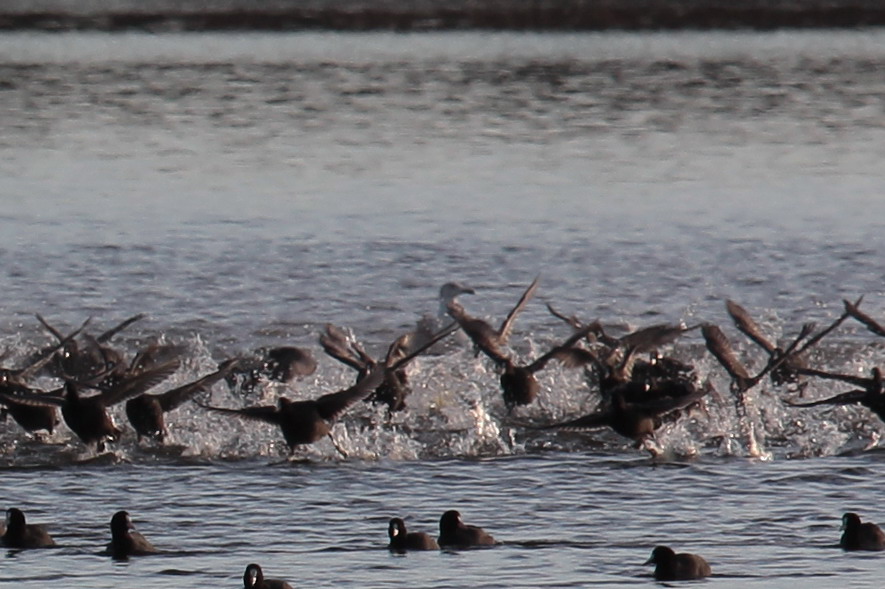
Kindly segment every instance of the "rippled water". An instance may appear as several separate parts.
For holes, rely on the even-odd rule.
[[[6,270],[0,328],[7,366],[49,340],[32,315],[38,311],[59,327],[77,325],[89,314],[103,328],[139,311],[149,315],[119,339],[129,353],[156,335],[187,346],[187,361],[170,386],[208,372],[222,358],[281,343],[312,347],[326,321],[349,326],[374,354],[435,307],[438,285],[455,278],[478,289],[464,304],[476,314],[500,318],[537,273],[542,287],[517,324],[513,345],[522,357],[534,356],[565,333],[541,303],[624,329],[662,321],[719,322],[753,365],[762,361],[728,324],[722,301],[732,297],[750,309],[772,338],[789,337],[804,320],[827,321],[841,312],[841,299],[867,295],[862,308],[875,317],[885,317],[882,277],[885,137],[882,32],[547,35],[493,34],[1,35],[0,66],[0,261]],[[837,547],[841,513],[850,508],[877,522],[880,451],[862,451],[881,434],[881,423],[862,408],[798,411],[780,401],[788,392],[765,386],[753,392],[755,424],[769,461],[751,460],[730,402],[716,403],[659,434],[673,461],[656,465],[612,433],[548,435],[521,426],[586,413],[595,399],[579,372],[544,371],[540,403],[507,418],[493,372],[464,349],[416,362],[410,411],[388,422],[382,411],[358,406],[336,427],[335,436],[352,458],[342,461],[326,440],[305,451],[311,463],[277,464],[286,454],[278,432],[184,406],[170,417],[174,447],[165,453],[137,447],[128,436],[112,456],[91,460],[63,428],[46,443],[27,439],[11,421],[0,427],[3,496],[58,536],[57,550],[9,554],[0,570],[0,586],[238,586],[245,564],[254,561],[297,586],[573,586],[649,584],[651,568],[640,566],[658,542],[705,555],[714,567],[713,585],[778,587],[797,580],[814,587],[879,586],[876,556],[843,554]],[[408,514],[410,527],[434,532],[441,512],[454,507],[505,542],[500,548],[468,553],[391,556],[384,550],[388,517]],[[866,371],[880,360],[881,345],[857,324],[846,323],[814,357],[829,370]],[[124,507],[164,554],[121,564],[96,555],[107,541],[110,514]],[[318,373],[295,384],[296,393],[272,384],[259,393],[313,396],[347,385],[353,376],[322,357]],[[673,350],[726,392],[725,376],[692,333]],[[213,402],[244,403],[217,385]],[[823,397],[836,387],[814,382],[806,394]]]

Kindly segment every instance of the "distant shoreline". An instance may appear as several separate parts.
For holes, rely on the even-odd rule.
[[[69,5],[60,0],[39,1],[0,8],[0,31],[30,30],[47,31],[248,31],[340,30],[345,31],[391,30],[396,31],[482,30],[553,31],[750,29],[763,30],[809,28],[853,28],[885,26],[885,2],[874,0],[447,0],[417,0],[408,2],[389,0],[280,0],[264,3],[259,10],[251,3],[231,1],[202,2],[197,6],[163,0],[146,1],[140,3],[114,2]]]

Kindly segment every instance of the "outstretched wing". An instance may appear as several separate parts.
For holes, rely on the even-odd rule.
[[[109,388],[103,390],[98,399],[106,408],[116,404],[138,396],[163,382],[179,369],[179,359],[174,359],[137,374],[125,377]]]
[[[516,318],[533,296],[538,286],[540,277],[536,277],[524,292],[517,303],[504,319],[498,332],[499,338],[502,343],[506,343],[509,339]]]
[[[588,325],[578,330],[570,337],[560,344],[555,346],[526,367],[532,374],[542,369],[552,360],[558,360],[565,368],[575,368],[590,363],[598,362],[598,358],[595,353],[584,348],[579,348],[573,347],[582,339],[595,330],[595,325]]]
[[[163,411],[170,411],[178,407],[183,403],[190,399],[195,393],[206,391],[216,383],[226,378],[229,373],[237,366],[238,359],[231,359],[222,363],[216,371],[197,380],[155,396]]]
[[[825,399],[802,403],[796,403],[788,400],[784,401],[789,405],[795,407],[810,407],[824,405],[843,405],[861,403],[865,400],[868,394],[866,390],[854,390]]]
[[[731,300],[726,300],[726,308],[736,327],[740,331],[770,354],[774,352],[775,346],[763,334],[761,330],[745,308]]]
[[[140,320],[145,317],[145,314],[139,314],[125,320],[116,326],[104,332],[95,338],[100,343],[106,343],[118,333],[126,328],[133,323]]]
[[[332,324],[327,324],[324,332],[320,336],[319,342],[326,354],[358,371],[366,370],[367,365],[375,362],[367,362],[366,357],[360,354],[361,348],[357,351],[344,330]]]
[[[281,415],[276,406],[255,406],[238,409],[225,408],[200,404],[197,404],[205,409],[220,413],[223,413],[254,421],[259,421],[275,425],[281,425]]]
[[[64,405],[65,401],[64,397],[54,391],[50,393],[37,392],[20,385],[20,386],[0,388],[0,403],[7,404],[15,404],[31,406],[58,407]]]
[[[856,303],[852,303],[847,300],[843,300],[846,313],[865,325],[869,331],[877,335],[885,337],[885,329],[875,320],[870,316],[860,310],[859,307],[860,300]]]
[[[315,400],[318,414],[327,421],[335,419],[351,405],[366,398],[382,383],[387,368],[379,367],[374,369],[350,388],[321,396]]]
[[[729,341],[719,327],[713,324],[707,324],[702,327],[702,331],[706,344],[707,348],[726,370],[734,381],[740,384],[748,382],[750,377],[742,363],[738,359]]]
[[[596,411],[596,412],[568,421],[542,426],[538,429],[566,429],[577,430],[592,429],[602,427],[607,427],[611,421],[611,413],[608,411]]]
[[[697,327],[685,328],[677,325],[659,324],[643,328],[626,335],[620,339],[620,344],[624,347],[631,348],[635,348],[636,353],[642,353],[650,351],[676,341],[684,332]]]

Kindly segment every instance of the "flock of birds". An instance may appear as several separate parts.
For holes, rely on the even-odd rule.
[[[116,335],[143,317],[139,314],[96,336],[85,331],[89,321],[66,335],[37,314],[38,320],[57,341],[51,346],[35,351],[22,368],[0,368],[0,419],[9,416],[27,432],[54,432],[61,419],[83,443],[99,452],[122,435],[108,408],[125,401],[125,413],[139,440],[152,439],[162,444],[167,434],[164,414],[191,400],[208,411],[278,426],[291,454],[300,446],[329,437],[343,456],[347,455],[331,436],[334,422],[360,400],[385,405],[390,413],[405,410],[410,392],[407,364],[459,330],[471,340],[476,356],[484,355],[499,374],[500,391],[508,413],[535,402],[542,388],[536,375],[554,360],[566,368],[582,368],[600,397],[595,411],[577,418],[549,424],[524,424],[528,429],[590,429],[608,427],[656,456],[655,432],[664,423],[673,422],[695,407],[701,407],[711,393],[723,400],[708,380],[701,384],[693,366],[660,352],[688,331],[700,330],[708,350],[728,373],[733,401],[752,455],[756,452],[752,422],[746,418],[750,390],[768,377],[776,385],[788,385],[801,396],[808,377],[841,381],[857,388],[820,400],[787,400],[794,407],[861,404],[885,420],[885,396],[881,371],[873,367],[869,377],[825,371],[808,365],[809,350],[851,317],[879,336],[885,336],[885,328],[860,309],[861,300],[844,302],[844,312],[827,327],[816,331],[814,324],[804,324],[789,345],[781,349],[767,338],[747,310],[731,300],[725,305],[736,327],[762,350],[766,359],[760,372],[751,375],[720,326],[704,322],[693,326],[657,324],[615,338],[598,321],[586,322],[548,306],[550,313],[570,326],[571,334],[528,363],[519,359],[509,346],[516,320],[540,286],[536,277],[497,327],[468,313],[459,298],[475,291],[456,283],[447,283],[439,290],[440,313],[393,341],[384,358],[373,358],[348,330],[328,324],[318,341],[326,354],[355,370],[354,385],[313,399],[293,400],[281,395],[276,404],[232,407],[214,406],[197,398],[222,380],[241,392],[250,390],[265,380],[287,383],[316,371],[317,363],[310,350],[289,346],[265,350],[259,359],[231,358],[220,363],[214,372],[161,393],[151,392],[179,369],[181,350],[174,344],[155,344],[144,347],[130,359],[110,342]],[[38,376],[58,378],[58,389],[38,389],[31,381]]]
[[[435,538],[426,532],[408,532],[403,518],[392,518],[389,522],[388,533],[389,539],[388,550],[401,554],[410,551],[445,550],[462,550],[495,546],[500,543],[481,527],[465,524],[460,513],[454,509],[443,513],[439,521],[439,536]],[[654,548],[645,565],[655,564],[654,577],[661,581],[692,580],[706,578],[712,574],[711,567],[703,557],[689,553],[677,553],[667,546],[660,545]],[[131,557],[155,554],[159,552],[143,535],[136,531],[128,511],[117,511],[110,521],[111,539],[104,553],[117,560],[126,560]],[[6,511],[5,529],[0,527],[0,542],[7,548],[18,550],[53,547],[57,544],[43,525],[27,523],[24,513],[15,507]],[[885,533],[875,524],[862,521],[856,513],[844,513],[840,546],[847,551],[885,551]],[[293,589],[286,581],[264,578],[261,566],[252,562],[245,569],[243,580],[245,589]]]
[[[440,292],[442,324],[426,320],[393,342],[383,358],[373,358],[347,330],[328,324],[318,340],[325,353],[356,371],[354,385],[313,399],[295,400],[280,396],[276,404],[232,407],[214,406],[198,398],[219,382],[244,392],[267,380],[287,383],[316,371],[316,361],[307,349],[283,347],[266,350],[259,359],[233,358],[222,361],[213,372],[161,393],[151,392],[180,368],[179,349],[174,345],[156,344],[145,347],[130,359],[110,342],[118,333],[142,317],[138,315],[96,336],[87,332],[88,321],[71,333],[62,333],[38,315],[38,320],[55,339],[55,344],[35,352],[22,368],[0,368],[0,411],[29,432],[53,432],[61,420],[83,443],[99,452],[122,435],[108,408],[125,402],[125,413],[139,440],[152,439],[162,444],[167,435],[164,414],[191,400],[210,412],[277,425],[292,454],[299,447],[332,436],[332,425],[348,408],[361,401],[383,404],[391,414],[406,409],[410,390],[407,368],[410,361],[436,347],[460,329],[471,341],[477,357],[483,354],[498,372],[502,398],[508,413],[535,402],[541,389],[536,375],[553,361],[570,368],[582,368],[600,395],[597,409],[589,414],[562,422],[525,426],[540,429],[587,429],[607,427],[655,454],[654,435],[662,423],[675,420],[716,392],[709,382],[699,383],[693,367],[661,352],[687,331],[700,330],[707,349],[728,374],[733,401],[740,416],[746,413],[749,391],[767,378],[777,385],[787,385],[801,394],[807,377],[842,381],[857,388],[827,398],[787,402],[796,407],[862,404],[885,420],[885,396],[881,371],[874,367],[869,377],[831,372],[809,366],[809,350],[850,317],[884,338],[885,328],[860,309],[861,300],[844,302],[844,312],[823,330],[807,323],[783,349],[768,340],[747,310],[731,300],[725,305],[737,328],[762,350],[766,359],[761,370],[751,375],[720,327],[709,322],[691,326],[659,324],[614,337],[598,321],[584,322],[547,306],[551,314],[568,325],[571,333],[531,362],[520,361],[509,346],[516,319],[539,288],[537,278],[526,289],[498,327],[468,313],[458,298],[474,291],[455,283],[445,283]],[[388,530],[390,551],[464,549],[497,545],[497,539],[478,527],[465,524],[457,511],[449,510],[441,516],[438,537],[408,531],[402,518],[391,518]],[[664,581],[698,579],[711,575],[711,568],[703,557],[657,546],[646,563],[655,565],[654,578]],[[157,552],[153,545],[134,529],[129,513],[119,510],[111,520],[111,540],[105,553],[118,560]],[[0,542],[11,550],[53,546],[55,542],[43,526],[26,523],[23,511],[12,507],[7,512]],[[841,547],[846,550],[885,550],[885,535],[875,524],[865,523],[854,513],[844,514]],[[248,564],[242,579],[246,588],[288,588],[286,581],[266,579],[259,564]],[[58,389],[41,391],[31,381],[39,376],[59,379]],[[752,428],[745,432],[752,441]]]

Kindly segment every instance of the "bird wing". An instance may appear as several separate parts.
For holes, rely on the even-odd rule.
[[[137,374],[127,376],[109,388],[100,390],[104,391],[99,395],[99,402],[106,407],[122,402],[140,395],[163,382],[179,369],[179,359],[173,359]]]
[[[22,385],[18,385],[14,387],[6,386],[0,388],[0,403],[10,403],[30,406],[59,407],[65,404],[65,400],[60,391],[46,392],[38,392]]]
[[[327,324],[324,332],[320,336],[319,342],[326,354],[358,371],[362,371],[366,369],[367,363],[364,358],[355,352],[345,331],[337,326],[331,324]]]
[[[736,327],[740,331],[770,354],[775,351],[775,346],[763,335],[761,330],[745,308],[731,300],[726,300],[726,308]]]
[[[542,426],[538,429],[570,429],[575,430],[590,429],[608,426],[611,421],[611,411],[596,411],[596,412],[568,421]]]
[[[452,322],[413,349],[410,349],[406,355],[398,359],[387,367],[387,371],[394,371],[402,368],[408,363],[415,358],[443,339],[460,329],[460,325],[456,322]],[[392,345],[396,345],[395,341]]]
[[[579,348],[573,347],[595,329],[595,325],[587,325],[576,331],[567,339],[563,342],[553,347],[549,351],[538,358],[526,367],[532,374],[542,369],[552,360],[557,360],[567,368],[575,368],[590,363],[599,361],[596,354],[591,351],[584,348]]]
[[[885,329],[874,319],[859,309],[859,302],[856,304],[847,300],[843,300],[845,311],[851,316],[866,326],[868,330],[877,335],[885,337]]]
[[[116,326],[104,332],[95,338],[100,343],[106,343],[118,333],[133,323],[140,320],[145,317],[145,314],[139,314],[125,320]]]
[[[869,387],[871,383],[871,379],[867,377],[863,377],[854,375],[848,375],[836,373],[832,373],[815,369],[807,368],[800,368],[796,370],[799,374],[830,380],[835,380],[853,385],[859,387]]]
[[[13,371],[14,375],[20,380],[25,381],[35,374],[53,358],[55,353],[63,347],[71,340],[77,336],[87,326],[91,319],[87,318],[79,328],[67,336],[63,336],[59,333],[53,330],[53,333],[59,340],[57,344],[49,348],[42,350],[39,354],[28,366]],[[49,328],[49,327],[38,313],[37,317]]]
[[[742,363],[738,359],[729,341],[719,327],[713,324],[707,324],[702,327],[702,332],[708,349],[726,370],[734,381],[738,382],[743,381],[749,381],[750,377]]]
[[[211,411],[233,415],[246,419],[256,421],[260,421],[271,424],[280,425],[282,421],[281,414],[276,406],[254,406],[237,409],[218,407],[197,403],[199,406]]]
[[[367,397],[381,384],[388,369],[379,367],[372,370],[354,385],[341,391],[324,395],[316,399],[317,412],[324,420],[333,420],[351,405]]]
[[[165,392],[156,396],[157,400],[164,411],[170,411],[176,408],[188,400],[194,395],[199,392],[205,391],[224,378],[236,367],[238,359],[230,359],[219,365],[218,370],[197,380]]]
[[[665,324],[658,324],[640,329],[624,336],[619,340],[621,345],[628,348],[635,348],[637,353],[642,353],[653,350],[661,346],[671,343],[680,337],[687,329],[681,326],[677,326]]]
[[[711,386],[707,386],[702,388],[697,388],[684,395],[674,396],[664,396],[647,401],[630,405],[631,409],[645,416],[654,417],[687,407],[704,397],[713,390]]]
[[[820,400],[803,403],[796,403],[788,400],[784,401],[789,405],[795,407],[810,407],[822,405],[842,405],[860,403],[866,399],[868,395],[867,391],[863,390],[853,390],[829,398]]]
[[[525,290],[517,303],[508,314],[502,323],[498,332],[501,343],[506,343],[510,336],[516,318],[533,296],[538,286],[540,277],[538,276],[533,281]]]

